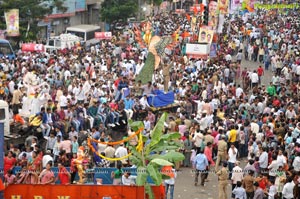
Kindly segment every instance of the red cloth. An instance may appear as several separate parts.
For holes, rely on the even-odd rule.
[[[264,71],[262,67],[261,69],[260,66],[257,70],[257,72],[258,76],[262,76]]]
[[[214,166],[215,164],[215,163],[212,158],[212,149],[206,146],[204,150],[204,153],[207,158],[207,159],[211,166]]]
[[[0,191],[3,191],[5,189],[4,182],[3,184],[1,177],[0,180]]]
[[[16,162],[16,159],[12,157],[11,158],[5,157],[4,158],[4,176],[10,168],[11,169],[12,169]]]
[[[65,167],[61,167],[63,168],[59,169],[58,177],[60,181],[60,184],[65,185],[70,183],[68,172],[66,168]]]

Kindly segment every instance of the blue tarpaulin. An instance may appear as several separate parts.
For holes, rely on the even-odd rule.
[[[157,107],[161,107],[169,105],[173,103],[175,99],[174,92],[169,92],[165,94],[164,92],[160,90],[156,90],[154,95],[148,96],[148,103],[150,106]]]

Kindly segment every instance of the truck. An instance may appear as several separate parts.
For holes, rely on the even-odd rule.
[[[71,49],[76,45],[81,43],[83,39],[75,35],[68,33],[64,34],[62,34],[58,36],[50,37],[48,40],[46,45],[45,46],[45,51],[47,52],[51,52],[66,49]]]

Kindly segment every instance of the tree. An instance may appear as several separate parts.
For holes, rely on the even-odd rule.
[[[181,136],[178,132],[163,134],[164,124],[168,116],[168,113],[163,113],[153,130],[151,134],[151,141],[144,147],[137,149],[134,147],[130,147],[130,151],[134,155],[130,156],[130,160],[137,168],[137,175],[136,184],[139,186],[145,186],[146,192],[149,196],[150,199],[154,198],[151,187],[147,182],[147,178],[150,177],[155,185],[159,186],[163,183],[163,179],[167,179],[170,177],[160,170],[165,166],[172,166],[176,162],[182,161],[184,159],[184,155],[177,151],[182,145],[179,140]],[[138,121],[130,124],[131,128],[135,131],[143,127],[143,122]],[[146,142],[148,138],[143,136],[143,141]]]
[[[11,9],[19,9],[19,22],[20,36],[18,39],[25,41],[35,40],[39,29],[37,25],[38,21],[44,19],[47,15],[51,14],[54,8],[57,8],[59,11],[64,12],[68,9],[63,6],[63,0],[2,0],[0,7],[0,12],[3,17],[5,12]],[[6,24],[4,16],[0,21],[0,28],[5,30]],[[27,36],[26,35],[29,26],[30,27]]]
[[[138,4],[137,0],[104,0],[102,4],[101,3],[101,8],[100,13],[102,20],[108,22],[108,23],[112,23],[114,21],[121,19],[124,21],[128,20],[126,19],[128,18],[135,15],[138,11]]]

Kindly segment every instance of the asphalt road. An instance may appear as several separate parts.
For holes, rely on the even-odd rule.
[[[181,169],[177,174],[176,183],[175,181],[174,199],[218,199],[218,185],[217,176],[212,172],[210,173],[208,177],[209,181],[207,182],[206,183],[204,187],[199,185],[197,186],[194,185],[194,173],[192,169],[190,168],[181,168]],[[242,62],[241,71],[246,67],[251,70],[257,69],[260,64],[257,62],[252,62],[243,60]],[[271,71],[266,71],[264,76],[262,79],[262,84],[267,85],[268,85],[271,79],[272,75]],[[232,198],[231,197],[231,185],[229,184],[227,189],[228,199]],[[240,160],[241,162],[241,166],[242,168],[246,165],[245,160]],[[213,170],[215,169],[210,169]]]

